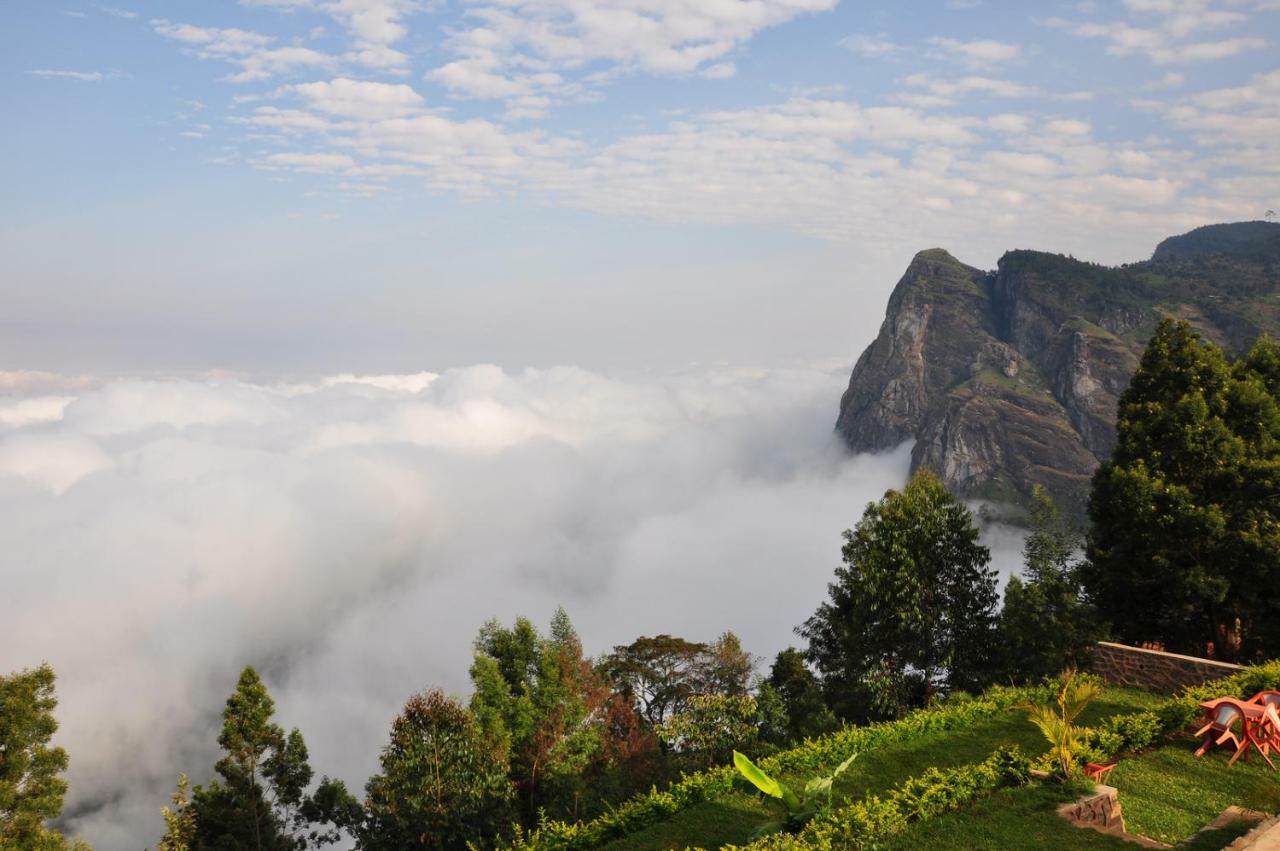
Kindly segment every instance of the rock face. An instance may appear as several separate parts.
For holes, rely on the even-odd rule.
[[[841,402],[836,428],[853,451],[881,451],[913,441],[913,467],[930,466],[961,495],[999,502],[1023,503],[1035,485],[1042,485],[1073,514],[1082,514],[1092,472],[1114,447],[1116,405],[1157,322],[1166,315],[1188,319],[1210,339],[1238,354],[1263,333],[1280,333],[1280,223],[1250,222],[1206,227],[1163,241],[1150,261],[1111,268],[1042,252],[1007,252],[993,273],[966,266],[941,248],[918,253],[893,291],[879,335],[859,358]]]

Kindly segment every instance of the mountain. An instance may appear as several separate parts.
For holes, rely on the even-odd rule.
[[[836,429],[854,452],[881,451],[912,441],[912,467],[930,466],[961,495],[1003,503],[1023,504],[1036,484],[1045,487],[1071,514],[1082,515],[1092,472],[1113,448],[1116,405],[1157,322],[1168,315],[1188,320],[1209,339],[1237,355],[1263,334],[1280,335],[1280,224],[1258,221],[1205,226],[1161,242],[1150,260],[1109,268],[1058,254],[1021,250],[1005,253],[994,272],[968,266],[940,248],[917,253],[891,295],[880,333],[857,361],[840,405]]]

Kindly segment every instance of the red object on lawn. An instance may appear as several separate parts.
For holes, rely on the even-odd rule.
[[[1265,706],[1270,705],[1280,709],[1280,691],[1270,690],[1265,690],[1259,692],[1249,699],[1249,703]]]
[[[1212,746],[1219,746],[1230,742],[1235,751],[1227,764],[1232,765],[1242,756],[1248,761],[1250,748],[1257,749],[1274,771],[1275,766],[1269,756],[1270,749],[1280,749],[1280,718],[1277,714],[1275,706],[1251,703],[1224,697],[1200,703],[1206,711],[1205,723],[1194,735],[1203,736],[1203,741],[1195,756],[1202,756]]]
[[[1115,762],[1104,764],[1089,762],[1084,769],[1086,776],[1100,784],[1105,782],[1105,778],[1116,766]]]

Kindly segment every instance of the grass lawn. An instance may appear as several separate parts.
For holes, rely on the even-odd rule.
[[[1280,810],[1280,776],[1255,755],[1253,762],[1227,767],[1228,752],[1219,751],[1198,759],[1192,754],[1198,742],[1185,738],[1135,757],[1121,760],[1107,781],[1118,788],[1128,831],[1196,851],[1217,851],[1251,828],[1251,824],[1236,823],[1211,832],[1197,833],[1231,805],[1272,813]],[[1080,793],[1052,784],[1038,784],[1023,788],[1003,790],[965,810],[914,825],[888,847],[898,849],[956,848],[956,836],[964,836],[964,847],[976,849],[1024,849],[1047,848],[1077,849],[1137,847],[1093,831],[1073,827],[1055,814],[1056,807]]]
[[[1002,790],[964,810],[912,825],[907,831],[885,846],[886,851],[920,851],[962,848],[978,851],[1053,849],[1072,851],[1079,849],[1134,849],[1140,846],[1085,828],[1075,827],[1056,814],[1056,807],[1079,796],[1083,792],[1051,783],[1038,783],[1026,787]],[[1197,835],[1175,846],[1186,851],[1218,851],[1251,828],[1253,824],[1235,823],[1213,831]],[[1218,815],[1225,805],[1181,837],[1186,839]],[[1134,831],[1126,796],[1123,792],[1120,799],[1126,815],[1126,827]]]
[[[945,768],[982,761],[999,746],[1015,744],[1034,756],[1048,747],[1026,715],[1016,709],[979,722],[968,728],[941,732],[862,754],[836,784],[833,794],[837,803],[859,799],[870,793],[883,793],[932,766]],[[761,823],[777,818],[778,808],[758,795],[736,793],[683,810],[668,820],[603,846],[611,851],[638,851],[652,849],[717,848],[724,844],[744,844]],[[1094,724],[1110,715],[1136,711],[1159,701],[1161,696],[1135,690],[1109,689],[1087,709],[1081,723]]]
[[[1184,839],[1214,819],[1227,807],[1233,805],[1269,813],[1280,811],[1280,777],[1255,753],[1248,764],[1242,760],[1228,768],[1229,752],[1222,750],[1212,751],[1201,759],[1192,755],[1197,743],[1187,738],[1129,759],[1122,759],[1108,781],[1120,790],[1120,798],[1128,830],[1166,842],[1176,842]]]

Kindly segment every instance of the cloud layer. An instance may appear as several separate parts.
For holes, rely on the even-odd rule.
[[[794,640],[790,629],[817,606],[839,557],[840,531],[855,522],[866,502],[902,480],[907,456],[848,458],[833,441],[829,427],[846,369],[817,367],[755,371],[711,370],[621,381],[569,367],[512,374],[480,366],[443,373],[262,383],[246,380],[74,380],[46,374],[4,375],[0,416],[0,574],[11,615],[0,621],[0,670],[51,662],[59,674],[61,742],[71,753],[71,825],[105,851],[153,842],[161,828],[158,811],[180,770],[206,780],[214,757],[216,716],[240,666],[253,663],[265,671],[285,724],[303,728],[317,767],[359,789],[373,768],[390,720],[407,695],[432,683],[465,694],[470,642],[483,619],[523,613],[544,622],[558,603],[568,608],[593,653],[645,633],[668,631],[705,639],[732,627],[755,653],[772,653]]]

